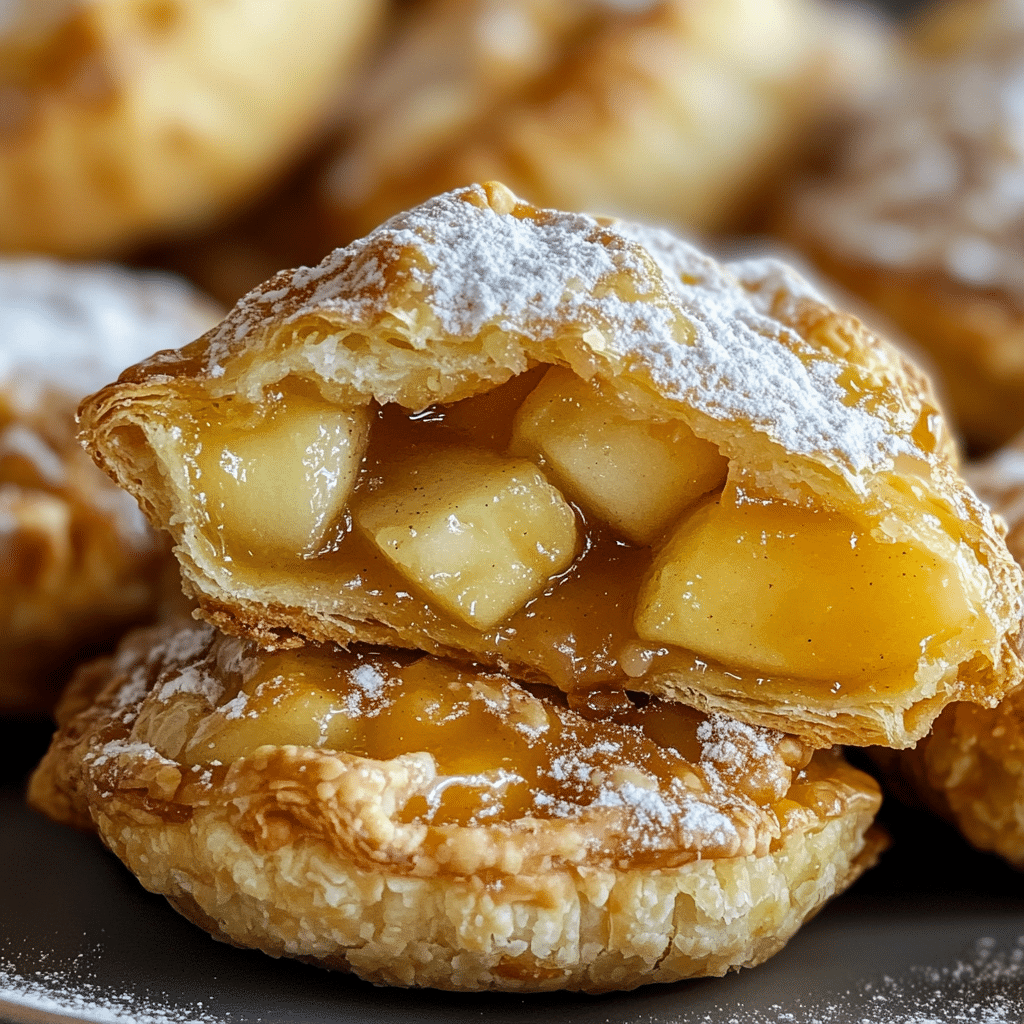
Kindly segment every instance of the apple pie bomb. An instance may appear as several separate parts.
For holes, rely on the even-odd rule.
[[[994,703],[1020,681],[1021,575],[989,513],[957,475],[947,435],[925,380],[889,346],[773,260],[720,265],[664,232],[590,216],[535,209],[493,182],[436,197],[328,257],[320,266],[282,273],[246,297],[219,327],[181,350],[153,355],[82,404],[82,434],[97,459],[174,538],[185,581],[208,622],[138,635],[80,677],[61,713],[63,726],[33,783],[33,801],[58,818],[92,824],[147,885],[222,939],[354,971],[377,982],[465,989],[612,989],[759,963],[877,856],[877,787],[830,749],[836,743],[912,745],[951,700]]]
[[[182,282],[167,275],[132,273],[101,265],[72,265],[44,259],[0,257],[0,714],[36,714],[50,711],[76,657],[113,646],[121,632],[151,615],[161,595],[161,575],[176,579],[175,564],[132,500],[97,469],[76,439],[75,411],[81,398],[159,344],[182,345],[218,321],[220,310]]]

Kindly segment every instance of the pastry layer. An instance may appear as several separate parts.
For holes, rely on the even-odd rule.
[[[777,950],[808,916],[873,862],[884,841],[869,827],[880,800],[874,782],[830,752],[815,752],[795,738],[635,695],[605,707],[570,707],[557,690],[524,688],[501,674],[467,671],[452,663],[398,650],[314,648],[271,653],[202,625],[180,623],[133,634],[114,657],[82,669],[58,713],[62,728],[30,785],[31,802],[57,819],[93,828],[149,889],[165,894],[178,909],[222,940],[357,973],[376,983],[462,989],[601,991],[709,974],[758,963]]]
[[[895,758],[881,757],[882,764],[897,770],[925,803],[957,825],[973,846],[999,854],[1016,867],[1024,870],[1024,694],[1018,689],[992,709],[957,703],[944,710],[930,734],[912,750],[900,752]],[[969,476],[983,498],[1007,521],[1009,550],[1024,563],[1024,437],[1019,437],[984,462],[969,467]]]
[[[1020,679],[1021,577],[987,511],[958,477],[942,420],[923,376],[856,320],[829,307],[803,280],[773,260],[721,266],[664,232],[532,207],[495,184],[444,195],[396,219],[313,268],[283,273],[244,299],[221,327],[178,353],[157,354],[83,405],[82,430],[96,457],[174,537],[187,581],[210,621],[273,645],[309,639],[397,644],[493,665],[570,690],[611,685],[660,694],[809,737],[820,746],[843,742],[907,746],[954,698],[992,703]]]

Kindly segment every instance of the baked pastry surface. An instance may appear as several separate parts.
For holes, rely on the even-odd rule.
[[[376,983],[461,989],[604,991],[725,971],[760,962],[778,950],[799,924],[872,864],[885,841],[870,826],[880,799],[874,782],[830,753],[772,731],[641,697],[572,710],[558,690],[527,690],[507,678],[401,650],[305,648],[272,653],[190,621],[136,632],[114,656],[82,669],[58,713],[62,726],[31,784],[31,802],[57,819],[93,828],[144,884],[219,939],[352,972]]]
[[[75,409],[82,396],[154,347],[181,345],[214,323],[218,311],[183,284],[169,277],[126,273],[110,267],[61,265],[45,259],[0,259],[0,712],[36,712],[48,709],[56,698],[54,672],[82,649],[95,650],[150,613],[159,594],[161,566],[169,560],[164,544],[151,532],[135,501],[100,473],[76,440]]]
[[[912,750],[902,751],[894,758],[881,758],[886,766],[897,771],[927,805],[957,825],[971,843],[981,849],[998,853],[1018,869],[1024,869],[1024,693],[1017,689],[993,709],[954,703],[941,714],[931,733]],[[1006,520],[1009,530],[1006,543],[1016,559],[1024,564],[1024,437],[1019,437],[986,460],[967,469],[980,496]]]
[[[828,176],[802,185],[786,215],[782,231],[830,275],[877,307],[930,354],[940,373],[953,424],[976,450],[983,451],[1005,442],[1024,425],[1024,267],[1022,183],[1024,179],[1024,121],[1017,98],[1024,87],[1024,23],[1019,4],[975,4],[951,8],[952,18],[938,20],[930,49],[936,54],[896,82],[847,137]],[[938,41],[962,16],[967,20],[961,47]]]
[[[993,703],[1020,680],[1021,576],[988,512],[957,475],[945,427],[923,376],[858,321],[831,308],[800,278],[772,260],[721,266],[664,232],[532,207],[492,184],[437,197],[312,268],[282,273],[242,301],[221,326],[188,348],[140,363],[82,406],[83,433],[96,457],[174,537],[185,578],[210,622],[276,646],[306,639],[395,644],[491,665],[568,690],[625,685],[831,743],[910,745],[952,699]]]
[[[809,128],[856,100],[882,76],[894,52],[888,32],[865,16],[814,0],[671,0],[626,5],[590,0],[552,4],[538,0],[436,0],[421,4],[395,34],[356,93],[352,124],[325,179],[324,196],[335,244],[361,236],[388,217],[442,191],[474,181],[500,179],[537,205],[594,210],[705,231],[734,226],[807,148]]]
[[[342,88],[376,24],[381,4],[374,0],[174,0],[149,5],[116,0],[68,0],[60,3],[19,0],[7,5],[0,33],[0,249],[82,256],[106,253],[206,222],[241,202],[267,183],[310,137],[328,105]]]

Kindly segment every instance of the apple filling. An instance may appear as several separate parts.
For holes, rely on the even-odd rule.
[[[227,764],[264,746],[302,745],[384,761],[422,751],[433,758],[436,776],[426,791],[413,796],[400,814],[405,821],[468,825],[520,819],[564,817],[591,806],[621,807],[626,799],[651,813],[663,808],[668,815],[693,797],[720,799],[724,773],[734,801],[748,799],[764,806],[783,800],[796,775],[810,761],[811,749],[794,738],[712,719],[686,706],[639,695],[618,697],[613,708],[599,705],[599,695],[574,709],[563,694],[549,687],[526,688],[499,674],[470,673],[445,660],[384,650],[343,651],[308,647],[270,653],[249,648],[235,679],[227,682],[217,709],[203,718],[178,758],[187,765]],[[729,733],[733,754],[723,754],[722,729]],[[743,752],[755,754],[756,767],[746,770]]]
[[[890,693],[913,686],[918,664],[951,644],[974,645],[988,641],[956,565],[828,508],[803,507],[738,487],[726,457],[682,420],[652,420],[623,397],[558,367],[540,366],[474,398],[413,412],[396,405],[345,408],[289,377],[256,408],[232,397],[189,409],[192,427],[182,433],[189,494],[201,530],[224,564],[272,603],[300,575],[304,605],[330,610],[344,597],[346,618],[374,623],[378,638],[439,654],[459,650],[477,662],[508,667],[521,677],[549,681],[567,692],[605,686],[644,688],[643,680],[669,671],[732,691],[827,696]]]

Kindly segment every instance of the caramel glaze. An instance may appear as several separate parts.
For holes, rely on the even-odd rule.
[[[399,813],[400,821],[476,825],[533,817],[544,819],[571,817],[623,787],[640,785],[654,806],[681,817],[693,800],[741,814],[747,801],[769,808],[785,800],[792,786],[813,781],[819,772],[810,767],[812,748],[797,739],[709,717],[684,705],[621,691],[590,691],[585,700],[542,685],[522,686],[499,674],[464,671],[447,661],[372,648],[354,648],[350,653],[324,646],[265,653],[251,645],[239,661],[239,672],[227,672],[218,710],[201,720],[179,757],[192,766],[229,762],[263,744],[313,746],[384,762],[415,751],[432,755],[438,776],[427,792],[413,796]],[[659,827],[671,834],[670,817]]]
[[[754,691],[784,699],[807,692],[830,693],[839,705],[844,696],[878,695],[904,690],[907,680],[887,672],[865,672],[854,678],[802,679],[727,666],[683,648],[640,640],[633,624],[638,585],[650,566],[660,543],[640,549],[617,538],[604,525],[592,521],[577,507],[581,544],[576,560],[541,592],[494,629],[482,632],[451,618],[402,576],[353,525],[348,513],[338,520],[318,552],[291,560],[269,559],[265,552],[230,550],[212,528],[208,532],[231,570],[268,586],[301,573],[312,594],[328,608],[339,591],[355,602],[365,598],[366,618],[384,622],[395,632],[389,642],[500,667],[521,679],[553,683],[563,691],[616,688],[644,691],[646,681],[669,671],[677,677],[691,674],[718,689],[742,695]],[[419,446],[458,443],[504,452],[509,444],[515,412],[548,368],[541,364],[483,395],[414,412],[392,404],[376,410],[368,447],[352,501],[371,487],[391,459],[407,456]],[[198,432],[228,422],[257,428],[261,412],[246,404],[235,414],[236,401],[229,397],[215,402],[183,403]],[[276,395],[314,393],[306,382],[289,380]]]

